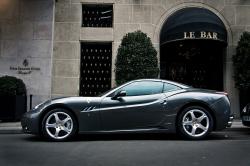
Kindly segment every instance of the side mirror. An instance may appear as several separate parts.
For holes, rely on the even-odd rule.
[[[115,100],[120,99],[122,97],[126,96],[126,91],[121,91],[117,93],[110,99]]]

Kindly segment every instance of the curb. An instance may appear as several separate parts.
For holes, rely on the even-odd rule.
[[[0,122],[0,134],[20,134],[24,133],[22,131],[21,122]]]
[[[23,134],[23,132],[21,128],[19,129],[20,128],[15,128],[11,129],[13,128],[4,129],[0,128],[0,134]]]

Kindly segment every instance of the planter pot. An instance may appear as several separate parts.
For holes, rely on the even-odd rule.
[[[0,120],[7,121],[16,121],[20,120],[22,116],[27,110],[27,97],[25,96],[0,96],[1,109],[0,110]]]

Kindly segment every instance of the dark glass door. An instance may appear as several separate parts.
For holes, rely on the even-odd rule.
[[[182,83],[190,85],[197,88],[201,88],[219,90],[223,90],[223,57],[225,46],[221,43],[217,41],[203,40],[188,40],[182,41],[172,42],[161,46],[161,78],[171,80]]]

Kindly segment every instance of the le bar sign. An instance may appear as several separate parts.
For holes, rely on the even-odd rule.
[[[15,71],[17,71],[17,74],[25,75],[30,74],[34,71],[40,71],[40,68],[38,67],[33,67],[35,66],[30,67],[29,64],[28,60],[26,59],[24,59],[23,64],[23,66],[10,66],[10,70]]]
[[[199,32],[184,32],[184,39],[207,39],[218,40],[218,36],[216,32],[210,32],[203,31]]]

